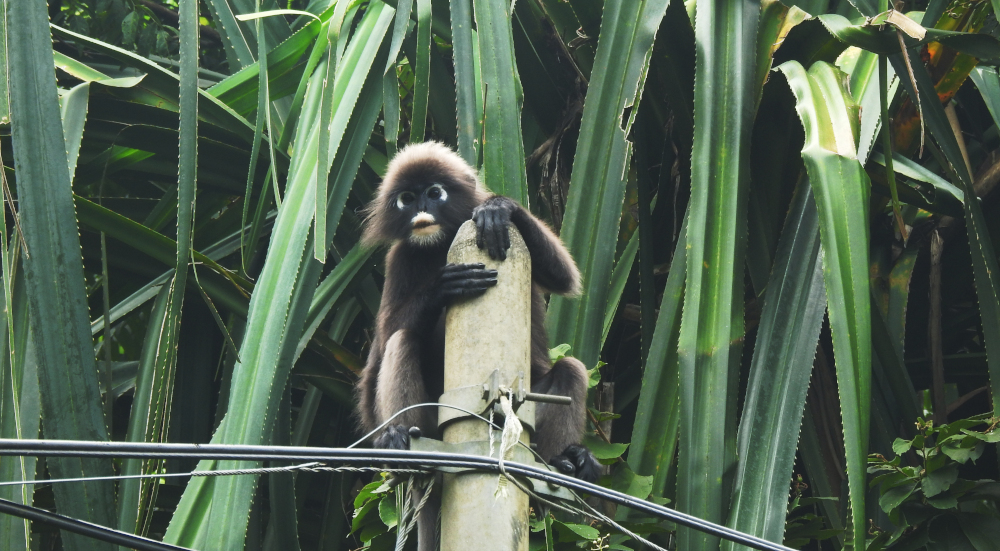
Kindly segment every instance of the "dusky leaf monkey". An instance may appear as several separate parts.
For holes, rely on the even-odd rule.
[[[436,400],[443,390],[444,342],[444,311],[454,301],[481,295],[497,282],[497,272],[479,264],[448,264],[446,254],[461,224],[474,219],[477,231],[477,245],[494,259],[503,260],[510,245],[508,229],[512,223],[522,236],[531,256],[532,281],[531,338],[531,391],[572,397],[572,406],[536,403],[535,439],[539,455],[562,472],[590,481],[596,480],[600,467],[593,455],[579,443],[584,431],[588,375],[583,363],[567,356],[552,364],[549,357],[543,291],[567,295],[580,293],[580,274],[570,254],[556,235],[541,221],[512,199],[487,193],[479,184],[476,171],[447,146],[433,141],[405,146],[391,161],[377,195],[367,207],[363,240],[367,244],[392,244],[385,261],[385,282],[372,345],[357,390],[358,414],[363,431],[369,432],[406,406]],[[374,437],[374,446],[379,448],[408,449],[410,427],[418,427],[424,436],[437,436],[436,408],[416,408],[401,415]]]

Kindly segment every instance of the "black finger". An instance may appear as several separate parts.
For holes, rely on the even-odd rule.
[[[438,280],[442,283],[447,283],[456,282],[464,280],[479,280],[483,279],[496,278],[497,274],[497,270],[473,269],[466,270],[443,273]]]
[[[494,276],[493,278],[472,279],[456,282],[455,287],[461,289],[471,289],[476,290],[480,289],[484,290],[497,284],[497,280]]]
[[[483,214],[484,223],[482,233],[483,238],[485,242],[485,246],[490,254],[491,258],[495,258],[492,253],[493,221],[492,213],[486,210]]]
[[[482,295],[492,286],[495,285],[495,281],[491,284],[485,284],[476,286],[472,286],[449,288],[443,292],[444,297],[449,298],[470,298]]]
[[[478,249],[483,249],[485,246],[484,236],[485,234],[485,220],[481,213],[479,213],[476,218],[475,222],[477,230],[476,233],[476,241]]]
[[[483,238],[483,222],[482,211],[480,208],[476,208],[473,212],[472,219],[476,228],[476,242],[478,248],[482,249],[484,245]]]
[[[497,212],[497,233],[496,231],[497,248],[500,260],[506,260],[506,252],[509,247],[506,243],[509,242],[509,232],[508,228],[509,222],[507,218],[506,212],[499,210]]]
[[[444,289],[465,287],[475,282],[496,281],[496,275],[487,273],[477,273],[479,274],[469,275],[440,281]]]
[[[507,254],[507,250],[509,247],[509,235],[508,224],[505,218],[505,213],[498,211],[497,245],[499,260],[506,260]]]
[[[462,277],[465,274],[469,274],[487,271],[484,264],[449,264],[442,268],[439,274],[439,281],[449,280]]]
[[[482,218],[483,222],[481,235],[484,243],[482,249],[488,252],[490,244],[492,225],[492,221],[489,210],[482,213]]]
[[[475,269],[484,269],[486,264],[480,263],[450,263],[441,268],[442,273],[466,270]]]
[[[509,218],[504,221],[503,227],[503,249],[505,252],[506,257],[506,251],[511,247],[509,227],[510,222]]]
[[[497,284],[497,280],[493,277],[488,279],[472,279],[455,282],[449,286],[449,290],[465,291],[469,290],[478,291],[484,291]]]
[[[505,255],[501,249],[500,244],[501,236],[500,238],[501,229],[500,212],[494,211],[491,216],[492,224],[492,230],[490,235],[489,244],[490,246],[489,253],[491,257],[496,260],[504,260]]]
[[[484,294],[492,285],[484,284],[485,285],[471,286],[461,289],[461,295],[466,297],[477,296]]]
[[[462,275],[463,274],[469,274],[496,273],[496,270],[490,270],[481,267],[477,268],[466,268],[455,270],[451,270],[440,273],[441,278],[453,279]]]
[[[495,225],[495,220],[491,217],[492,224],[491,222],[492,227],[491,231],[487,234],[486,239],[488,249],[487,251],[490,257],[495,260],[498,259],[496,252],[497,235],[496,234],[497,229]]]
[[[464,277],[446,281],[442,291],[447,292],[457,289],[487,287],[492,286],[497,284],[496,274],[483,273],[479,274],[475,277]]]

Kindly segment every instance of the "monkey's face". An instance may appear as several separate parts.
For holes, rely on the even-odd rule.
[[[404,242],[417,247],[446,247],[461,225],[471,218],[473,209],[487,199],[488,194],[479,187],[475,171],[462,158],[441,143],[425,142],[404,147],[390,162],[377,196],[366,208],[365,231],[362,239],[368,245]]]
[[[443,184],[435,182],[416,184],[398,192],[395,199],[395,207],[398,217],[404,222],[408,222],[408,240],[415,245],[424,246],[431,246],[442,240],[445,236],[445,212],[448,206],[449,193]]]

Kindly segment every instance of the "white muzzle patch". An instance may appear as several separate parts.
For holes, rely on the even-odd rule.
[[[411,223],[411,233],[410,240],[415,243],[421,245],[429,245],[434,243],[440,239],[442,235],[441,225],[438,224],[434,216],[426,212],[421,212],[412,218]]]

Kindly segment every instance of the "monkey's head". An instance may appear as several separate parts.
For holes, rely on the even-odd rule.
[[[476,172],[450,148],[438,142],[425,142],[404,147],[390,162],[376,198],[366,207],[365,227],[362,241],[370,245],[405,240],[415,245],[429,247],[449,243],[460,225],[471,218],[472,210],[487,198],[488,194],[479,187]]]

